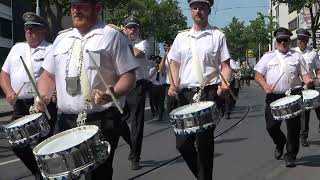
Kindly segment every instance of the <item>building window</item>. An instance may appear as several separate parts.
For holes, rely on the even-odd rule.
[[[294,19],[288,23],[289,30],[292,31],[298,28],[299,20],[298,16],[297,18]]]
[[[11,21],[0,17],[0,36],[5,38],[12,39],[12,27],[11,23],[12,23]]]

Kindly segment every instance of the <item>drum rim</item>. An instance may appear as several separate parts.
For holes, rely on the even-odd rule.
[[[68,148],[60,151],[44,154],[40,154],[38,153],[40,149],[53,140],[54,140],[61,137],[66,134],[73,133],[71,132],[82,130],[80,129],[92,128],[98,131],[95,132],[100,132],[99,131],[99,127],[95,125],[84,125],[86,126],[81,126],[69,129],[65,131],[63,131],[48,138],[43,141],[36,146],[33,150],[33,154],[37,156],[45,156],[58,153],[63,152],[74,147],[74,146]],[[87,139],[78,144],[78,145],[86,141],[87,141],[93,137],[95,136],[92,136]],[[97,133],[95,133],[96,136]]]
[[[190,114],[200,112],[204,110],[212,107],[216,105],[217,104],[213,101],[200,101],[202,102],[198,102],[184,105],[174,109],[169,113],[170,118],[175,119],[177,119],[176,115],[177,116],[190,115]],[[181,114],[173,114],[176,113],[178,111],[179,111],[185,107],[188,107],[193,105],[194,104],[206,104],[204,103],[208,103],[212,104],[212,105],[204,109],[199,110],[191,113]],[[179,119],[180,119],[182,118],[177,118]]]
[[[307,90],[303,90],[302,93],[303,101],[312,101],[312,100],[317,98],[320,94],[317,90],[309,89],[305,89]],[[305,99],[304,99],[303,95],[304,97],[303,93],[305,92],[311,92],[317,94],[316,96],[311,98]]]
[[[43,113],[34,113],[36,114],[32,114],[26,115],[22,117],[17,119],[5,126],[5,129],[11,129],[23,126],[33,121],[34,120],[35,120],[41,117],[42,115],[43,117]],[[38,117],[32,120],[20,125],[21,126],[17,126],[9,127],[23,120],[28,117],[32,117],[34,116],[37,115]]]
[[[286,96],[276,100],[271,103],[270,104],[271,109],[272,107],[276,108],[277,107],[283,107],[288,105],[289,104],[291,104],[295,102],[300,100],[301,99],[302,101],[302,96],[300,95],[292,95],[288,96]],[[284,99],[285,98],[292,96],[290,97],[298,97],[295,101],[287,103],[288,104],[281,105],[275,106],[274,104]]]

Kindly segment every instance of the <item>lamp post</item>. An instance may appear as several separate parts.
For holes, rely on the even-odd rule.
[[[40,9],[39,4],[39,0],[37,0],[36,3],[36,13],[39,17],[40,15]]]

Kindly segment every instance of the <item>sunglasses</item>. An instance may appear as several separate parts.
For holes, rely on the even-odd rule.
[[[275,40],[279,43],[284,42],[289,42],[291,40],[288,38],[280,38],[278,39]]]
[[[28,25],[24,26],[24,31],[27,31],[28,30],[32,32],[39,31],[42,27],[43,26],[31,25]]]
[[[310,39],[308,37],[304,36],[298,36],[297,39],[300,40],[305,40]]]

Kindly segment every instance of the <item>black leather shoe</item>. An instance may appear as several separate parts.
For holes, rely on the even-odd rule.
[[[141,167],[139,161],[132,161],[131,168],[133,170],[137,170],[141,169]]]
[[[301,145],[304,147],[308,147],[309,145],[309,141],[308,143],[307,138],[302,138],[301,141]]]
[[[283,154],[283,149],[279,150],[278,148],[275,148],[274,157],[278,160],[280,160]]]
[[[291,159],[285,159],[285,166],[289,168],[296,167],[295,160]]]

